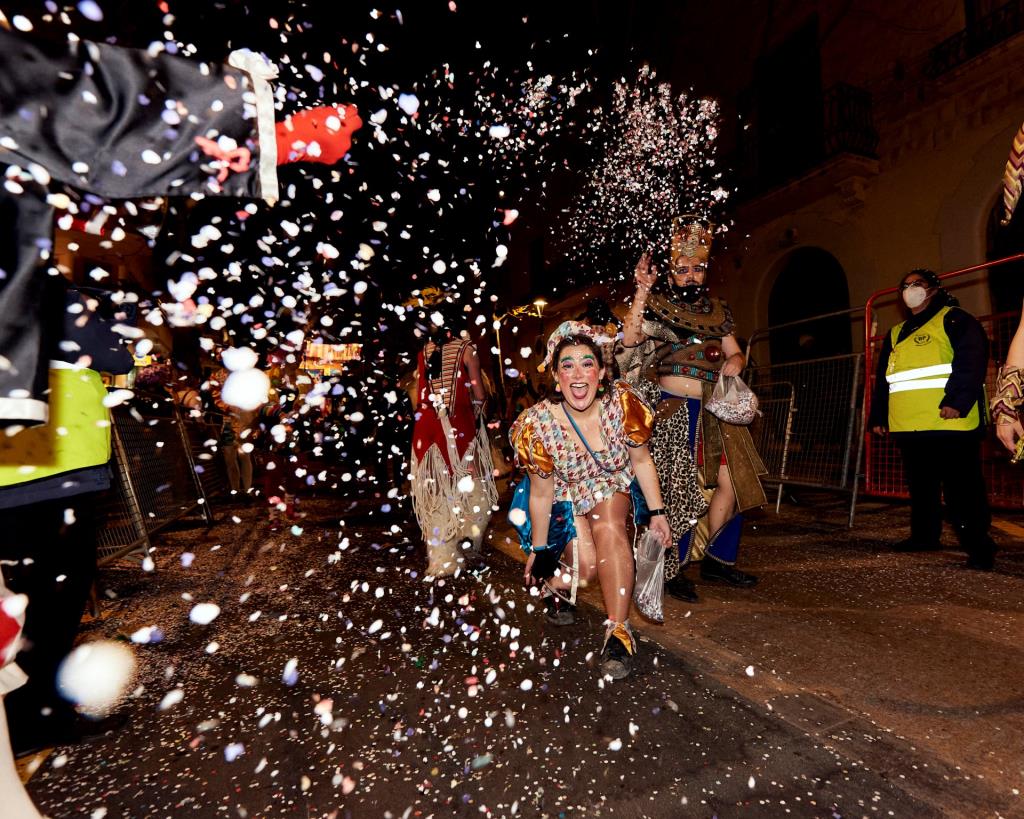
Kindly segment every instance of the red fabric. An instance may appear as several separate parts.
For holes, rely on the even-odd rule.
[[[703,447],[698,447],[697,456],[697,466],[702,467],[704,463]],[[720,465],[727,465],[727,458],[725,452],[723,448],[720,459]]]
[[[340,161],[351,148],[352,134],[363,125],[355,105],[323,106],[299,111],[276,124],[278,165],[294,162],[317,162],[330,165]],[[317,156],[307,153],[307,146],[314,142],[319,146],[320,152]],[[339,120],[340,128],[330,128],[327,121],[333,117]],[[299,147],[295,147],[296,142],[303,144]]]
[[[416,458],[421,459],[430,447],[437,444],[449,469],[453,468],[448,456],[448,446],[440,419],[429,397],[430,387],[427,377],[423,350],[418,354],[418,377],[419,391],[413,440],[413,451]],[[456,362],[456,371],[454,379],[454,398],[448,401],[449,420],[455,437],[455,445],[458,456],[462,458],[475,436],[476,428],[469,385],[469,374],[463,360],[468,344],[464,344],[460,350]]]
[[[0,666],[4,665],[3,660],[15,640],[21,631],[21,627],[17,620],[10,616],[0,606]]]

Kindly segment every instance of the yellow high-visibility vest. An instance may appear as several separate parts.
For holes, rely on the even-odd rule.
[[[950,308],[946,306],[939,310],[928,322],[901,341],[897,341],[903,323],[896,325],[891,332],[892,351],[887,365],[886,378],[889,388],[888,424],[891,432],[906,432],[940,430],[970,431],[979,427],[979,407],[976,401],[966,416],[953,419],[941,419],[939,405],[944,397],[946,385],[952,372],[953,348],[944,328],[944,317]]]
[[[26,428],[9,437],[0,435],[0,487],[15,485],[58,475],[85,467],[105,464],[111,457],[111,437],[109,412],[103,403],[107,393],[99,373],[85,368],[76,368],[60,362],[51,362],[49,373],[49,421],[45,425]]]

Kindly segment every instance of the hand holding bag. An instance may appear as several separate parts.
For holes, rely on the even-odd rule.
[[[726,423],[743,426],[749,425],[759,413],[758,408],[758,400],[756,396],[739,376],[727,376],[721,375],[716,383],[710,400],[704,409]]]
[[[655,622],[664,622],[663,604],[665,548],[659,539],[648,529],[640,539],[635,549],[636,575],[633,596],[634,604],[643,616]]]

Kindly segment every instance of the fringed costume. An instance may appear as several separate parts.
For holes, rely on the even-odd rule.
[[[440,576],[453,574],[460,566],[460,544],[469,541],[472,553],[479,555],[483,535],[497,498],[490,447],[483,423],[478,424],[473,408],[468,373],[463,359],[471,343],[457,340],[443,346],[441,378],[434,380],[428,379],[425,351],[420,351],[418,363],[418,402],[413,438],[411,496],[414,510],[428,548],[428,575]]]

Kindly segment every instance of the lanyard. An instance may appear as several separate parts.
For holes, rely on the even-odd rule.
[[[605,472],[609,474],[615,474],[621,470],[607,468],[601,461],[592,449],[583,435],[579,427],[568,412],[564,402],[563,401],[562,407],[566,417],[572,427],[588,452],[600,468]]]

